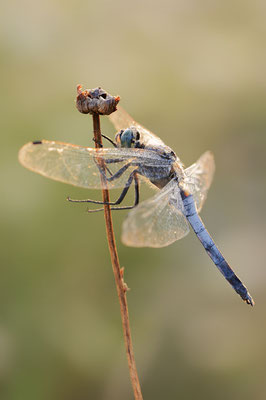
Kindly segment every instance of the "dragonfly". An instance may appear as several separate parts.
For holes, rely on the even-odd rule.
[[[214,157],[210,151],[205,152],[196,163],[186,168],[172,149],[166,145],[160,138],[134,120],[122,107],[118,107],[117,111],[108,116],[117,131],[114,141],[103,134],[102,136],[112,143],[112,147],[98,149],[60,142],[43,140],[28,143],[19,150],[19,160],[23,166],[46,177],[65,183],[88,189],[121,188],[122,192],[116,201],[108,203],[113,210],[131,209],[122,226],[122,242],[126,245],[136,247],[151,247],[158,248],[166,246],[186,236],[189,232],[189,225],[193,230],[211,259],[218,269],[233,288],[247,304],[253,306],[254,302],[247,289],[234,272],[216,245],[206,228],[199,214],[206,199],[208,190],[212,182],[215,169]],[[149,199],[139,202],[139,186],[141,181],[149,182],[158,192]],[[131,186],[134,186],[135,200],[133,206],[120,206]],[[68,199],[71,201],[104,204],[103,202],[89,199],[83,200]],[[104,208],[100,208],[92,211],[99,211]]]

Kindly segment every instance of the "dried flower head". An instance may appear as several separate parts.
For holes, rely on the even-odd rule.
[[[99,87],[94,89],[90,89],[82,90],[82,86],[78,84],[77,89],[76,108],[82,113],[86,114],[90,113],[91,114],[108,115],[115,111],[118,103],[120,101],[120,97],[118,96],[115,97],[109,94],[104,90]]]

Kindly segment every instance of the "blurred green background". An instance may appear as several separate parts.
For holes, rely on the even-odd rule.
[[[265,399],[266,343],[266,298],[265,237],[266,103],[265,2],[261,1],[146,1],[22,1],[3,2],[0,16],[1,48],[1,141],[0,152],[1,178],[0,381],[0,398],[6,400],[80,400],[95,399],[121,400],[133,398],[124,350],[118,301],[106,242],[103,215],[86,215],[86,206],[67,203],[66,198],[100,198],[100,192],[83,190],[48,180],[21,167],[17,159],[18,150],[25,142],[45,138],[92,146],[92,124],[89,117],[79,114],[75,108],[76,84],[92,88],[100,85],[112,94],[121,96],[121,105],[140,122],[158,135],[175,150],[187,167],[207,149],[214,151],[217,171],[201,216],[227,259],[249,289],[257,304],[253,309],[241,301],[212,264],[194,234],[163,249],[126,248],[120,241],[121,225],[127,211],[113,214],[121,265],[125,266],[125,279],[130,289],[128,299],[135,354],[145,399]],[[113,136],[115,132],[109,121],[103,120],[103,133]],[[149,189],[143,187],[142,199],[150,195]]]

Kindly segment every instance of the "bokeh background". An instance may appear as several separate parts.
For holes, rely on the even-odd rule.
[[[25,142],[45,138],[92,146],[92,124],[90,118],[77,112],[74,101],[78,82],[89,88],[101,86],[112,94],[121,96],[121,105],[141,123],[153,131],[172,147],[188,167],[207,149],[214,151],[217,168],[215,178],[202,214],[203,220],[234,269],[248,287],[256,302],[253,309],[241,301],[212,264],[194,234],[164,249],[137,249],[124,247],[120,242],[121,224],[127,212],[114,213],[114,222],[121,265],[125,266],[125,279],[130,289],[128,299],[135,354],[145,399],[247,399],[264,400],[266,396],[266,323],[265,212],[266,196],[265,181],[266,159],[266,72],[265,34],[266,6],[264,1],[140,1],[104,1],[15,0],[3,3],[0,15],[1,49],[1,88],[0,99],[1,127],[0,164],[1,168],[0,225],[1,232],[0,327],[0,398],[6,400],[85,400],[89,399],[120,400],[133,399],[122,335],[119,308],[105,235],[103,215],[86,215],[86,206],[67,203],[66,198],[100,198],[100,192],[83,190],[48,180],[21,167],[17,159],[18,150]],[[108,120],[102,120],[104,134],[113,136],[115,132]],[[142,199],[150,195],[149,189],[143,187]]]

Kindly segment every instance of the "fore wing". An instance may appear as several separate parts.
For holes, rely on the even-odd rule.
[[[112,123],[117,131],[128,128],[131,126],[134,126],[139,125],[121,106],[117,106],[117,111],[109,115],[109,118]]]
[[[183,237],[189,233],[189,227],[187,221],[183,213],[183,204],[178,186],[176,181],[172,181],[167,185],[153,197],[139,204],[137,207],[130,211],[127,217],[123,223],[122,240],[123,243],[129,246],[138,247],[152,247],[157,248],[166,246]]]
[[[128,128],[133,126],[137,128],[137,129],[142,135],[142,139],[146,146],[148,146],[152,143],[156,142],[157,145],[165,146],[165,145],[161,139],[149,130],[144,127],[133,119],[121,106],[118,106],[116,112],[113,113],[109,115],[109,118],[112,123],[117,131],[124,130]]]
[[[162,166],[168,166],[171,161],[162,158],[155,152],[143,149],[126,149],[116,148],[94,149],[61,142],[49,141],[44,140],[39,142],[25,144],[20,150],[19,155],[19,160],[23,166],[46,177],[62,182],[85,188],[94,188],[98,189],[102,188],[101,175],[99,167],[103,161],[110,172],[105,173],[109,178],[123,167],[129,165],[117,180],[115,179],[107,183],[108,188],[120,188],[124,186],[128,179],[131,172],[135,170],[140,165],[150,167],[155,175],[162,176],[164,172]]]
[[[212,182],[215,170],[215,166],[213,154],[209,150],[201,156],[197,162],[189,167],[185,171],[185,181],[188,186],[189,192],[193,195],[197,210],[199,213],[206,199],[208,190]]]

